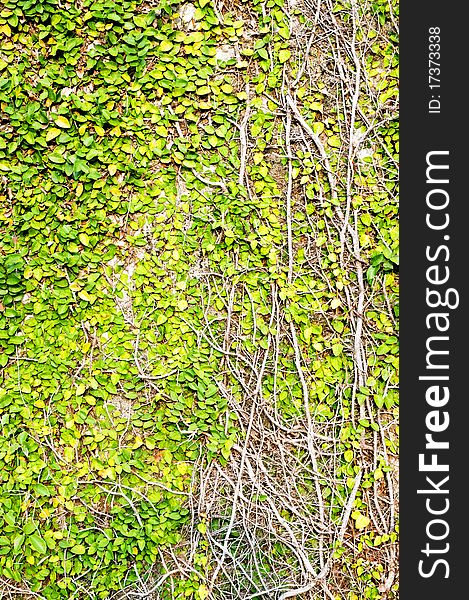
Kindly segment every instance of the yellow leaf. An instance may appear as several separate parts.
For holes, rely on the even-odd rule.
[[[132,447],[132,449],[136,449],[140,447],[144,443],[141,437],[137,435],[134,443]]]
[[[105,130],[101,127],[97,125],[94,125],[95,132],[100,136],[104,136],[105,134]]]
[[[96,297],[96,296],[90,294],[84,290],[82,290],[78,292],[78,296],[79,298],[88,302],[92,303],[95,301]]]
[[[367,527],[370,523],[370,519],[364,515],[363,516],[360,512],[355,520],[355,527],[358,529],[363,529]]]
[[[78,198],[82,195],[83,191],[84,188],[82,182],[78,183],[76,190],[76,197]]]
[[[65,461],[70,463],[74,461],[75,459],[75,452],[73,448],[71,447],[66,447],[63,451]],[[66,502],[65,505],[69,510],[73,510],[73,506],[74,507],[72,502]],[[69,508],[68,504],[69,504],[73,505]]]
[[[55,121],[58,126],[62,128],[70,128],[71,126],[70,122],[67,118],[62,115],[58,115]]]
[[[73,281],[69,287],[70,290],[73,291],[77,291],[81,289],[81,283],[75,280],[76,281]]]
[[[108,171],[111,176],[113,176],[117,171],[117,165],[113,164],[109,164],[111,165],[108,165]]]
[[[147,449],[152,450],[156,447],[156,445],[154,441],[150,439],[146,439],[145,441],[145,445]]]
[[[181,311],[183,311],[187,309],[188,308],[188,304],[186,300],[184,299],[182,299],[177,302],[177,308]]]
[[[166,52],[172,49],[173,45],[170,41],[167,40],[163,40],[160,45],[159,49],[163,52]]]
[[[323,132],[325,127],[323,122],[316,122],[312,124],[312,127],[313,131],[316,135],[320,135]]]
[[[86,386],[82,384],[79,384],[76,389],[76,396],[80,396],[83,395],[86,390]]]
[[[49,128],[46,134],[46,141],[48,142],[55,138],[56,137],[61,133],[60,129],[54,128]]]
[[[204,40],[204,35],[201,31],[197,31],[190,33],[187,37],[184,43],[195,43],[200,42]]]
[[[11,29],[9,25],[6,23],[2,25],[0,25],[0,33],[4,33],[7,37],[10,37],[11,33]]]
[[[160,136],[165,137],[167,137],[168,133],[168,132],[167,128],[161,125],[155,128],[155,132]]]

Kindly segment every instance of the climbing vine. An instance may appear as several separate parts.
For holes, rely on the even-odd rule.
[[[397,227],[398,111],[397,5],[395,1],[272,0],[247,2],[104,0],[9,0],[0,10],[0,375],[0,589],[12,595],[51,600],[78,598],[328,598],[354,600],[397,597],[397,535],[398,231]]]

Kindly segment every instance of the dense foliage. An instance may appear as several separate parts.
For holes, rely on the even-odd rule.
[[[249,400],[257,383],[238,375],[266,355],[258,384],[264,401],[275,404],[276,419],[287,425],[305,418],[303,372],[308,390],[307,405],[317,423],[340,422],[335,445],[335,483],[319,481],[330,522],[341,525],[347,500],[357,481],[347,536],[330,541],[337,565],[331,582],[335,598],[378,598],[396,536],[396,525],[379,530],[368,512],[377,509],[368,493],[389,482],[396,451],[397,313],[397,68],[394,1],[363,3],[352,34],[366,51],[359,59],[365,74],[357,92],[351,136],[346,83],[341,91],[327,75],[339,59],[312,46],[311,64],[304,68],[305,50],[294,33],[322,26],[307,3],[284,4],[283,0],[239,2],[220,8],[210,0],[184,4],[169,0],[155,4],[137,0],[8,0],[0,11],[0,220],[0,410],[0,573],[6,590],[36,593],[46,600],[115,597],[118,590],[141,589],[142,578],[164,598],[232,598],[208,584],[217,563],[209,540],[210,522],[191,502],[200,464],[229,465],[235,445],[247,437],[236,407]],[[194,529],[199,537],[185,569],[171,571],[164,562],[171,553],[183,553],[184,541]],[[350,32],[355,3],[339,2],[321,8]],[[320,140],[334,178],[329,177],[322,157],[308,136],[308,127]],[[353,55],[340,57],[343,71],[354,68]],[[285,508],[284,520],[298,518]],[[356,23],[370,23],[367,32]]]

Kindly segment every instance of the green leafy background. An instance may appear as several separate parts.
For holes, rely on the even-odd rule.
[[[397,404],[397,207],[394,199],[397,177],[398,128],[394,112],[378,128],[374,156],[354,179],[354,198],[367,290],[374,300],[366,306],[369,377],[352,401],[353,354],[348,341],[352,328],[343,290],[357,280],[353,272],[339,265],[340,234],[327,232],[342,197],[332,199],[325,174],[312,154],[296,149],[292,165],[296,193],[304,199],[294,206],[293,236],[297,276],[289,282],[286,248],[285,199],[287,159],[280,151],[286,131],[279,115],[285,73],[299,74],[284,1],[236,3],[220,12],[210,0],[194,1],[190,25],[180,17],[180,2],[101,1],[9,0],[0,10],[0,220],[0,362],[2,377],[0,392],[0,575],[7,590],[28,590],[48,599],[105,598],[134,583],[153,564],[163,573],[159,550],[179,547],[192,514],[187,499],[196,460],[217,461],[224,466],[241,431],[220,387],[226,380],[224,350],[253,354],[277,333],[270,323],[272,286],[277,290],[286,322],[296,324],[302,353],[314,374],[309,399],[327,420],[335,415],[338,387],[343,391],[342,411],[349,428],[340,441],[344,482],[357,474],[360,444],[373,436],[379,413],[386,422],[395,423]],[[356,553],[337,547],[338,570],[348,574],[346,589],[336,591],[337,598],[379,598],[384,559],[373,557],[382,545],[395,545],[397,529],[379,538],[369,525],[366,497],[359,492],[354,507]],[[295,92],[304,117],[322,139],[335,168],[342,161],[341,113],[327,95],[327,82],[303,79]],[[382,103],[395,101],[397,90],[396,38],[391,35],[386,41],[369,39],[368,69]],[[203,540],[189,575],[172,577],[172,587],[161,588],[161,598],[207,598],[204,576],[215,562]],[[285,347],[277,385],[278,408],[287,421],[303,413],[301,387],[294,370],[294,350]],[[364,10],[384,28],[390,23],[390,2],[364,3]],[[223,347],[227,316],[232,309],[241,332],[231,346]],[[383,459],[378,470],[367,470],[362,493],[392,467]],[[244,168],[239,124],[246,113],[250,148]],[[354,402],[371,403],[373,416],[350,421]],[[388,452],[395,456],[397,439],[394,426],[386,430]],[[333,13],[347,23],[348,3],[336,2]],[[307,241],[314,240],[319,268],[310,266]],[[365,96],[361,110],[372,118],[375,109]],[[274,377],[265,377],[265,395],[273,394]],[[241,402],[244,390],[231,380],[233,393]],[[387,173],[384,185],[374,165]],[[297,20],[307,21],[298,3]]]

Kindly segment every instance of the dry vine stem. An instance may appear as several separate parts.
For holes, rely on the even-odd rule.
[[[213,568],[207,568],[204,582],[210,600],[231,600],[304,598],[314,600],[347,597],[347,576],[334,550],[344,544],[352,553],[356,551],[350,520],[365,475],[377,467],[379,458],[388,462],[385,428],[392,425],[378,416],[379,431],[370,446],[363,440],[352,486],[342,471],[341,433],[346,426],[366,417],[374,420],[369,402],[357,404],[358,390],[366,385],[368,360],[372,347],[365,317],[366,307],[376,301],[366,285],[358,227],[359,211],[353,207],[355,178],[360,168],[356,155],[361,144],[380,144],[377,128],[393,116],[380,102],[366,75],[366,35],[357,35],[370,27],[355,0],[351,2],[347,27],[337,20],[331,0],[320,0],[295,4],[309,19],[310,26],[291,32],[297,49],[298,73],[291,83],[286,72],[278,98],[268,97],[283,109],[284,151],[287,161],[284,201],[285,227],[285,263],[288,285],[300,276],[295,253],[294,212],[302,209],[306,201],[293,178],[293,163],[298,149],[308,150],[320,164],[326,181],[319,182],[319,203],[330,201],[333,215],[325,223],[329,238],[340,240],[340,267],[350,274],[350,283],[342,291],[341,302],[350,315],[351,339],[343,341],[353,364],[351,413],[347,419],[341,409],[342,388],[337,387],[337,416],[326,421],[318,417],[309,394],[315,380],[302,354],[294,321],[287,318],[276,284],[271,287],[268,347],[249,352],[241,349],[242,319],[233,312],[234,300],[249,295],[254,329],[256,325],[255,305],[248,289],[221,274],[206,273],[207,297],[205,327],[197,334],[222,356],[227,375],[219,388],[237,419],[241,435],[226,466],[202,463],[195,470],[189,502],[193,514],[178,555],[164,553],[168,570],[173,564],[180,572],[190,570],[203,538],[195,526],[199,519],[207,523],[206,541]],[[332,57],[336,69],[329,76],[327,95],[335,101],[342,114],[340,159],[332,157],[303,114],[295,92],[302,78],[313,81],[318,68],[326,70],[326,57]],[[395,527],[396,482],[390,473],[368,491],[368,511],[378,531],[390,533]],[[279,409],[276,383],[282,375],[282,358],[292,351],[297,381],[302,391],[302,410],[297,419],[286,418]],[[250,101],[248,88],[247,108],[236,126],[239,132],[240,160],[238,183],[245,185],[250,195],[249,148],[254,146],[249,136]],[[395,577],[395,547],[387,553],[380,590],[389,591]],[[222,299],[226,313],[224,332],[219,329],[220,319],[212,321],[207,317],[213,296]],[[364,114],[359,101],[365,93],[376,114]],[[268,375],[274,379],[273,393],[267,396],[263,382]],[[326,278],[317,259],[309,262],[310,269]],[[385,294],[380,310],[391,313],[390,301]],[[324,64],[313,64],[309,54],[313,48]],[[234,382],[243,390],[242,402],[231,389]],[[320,315],[329,326],[331,316],[321,310]],[[220,287],[226,290],[227,301],[217,294]],[[293,126],[299,128],[301,135],[292,135]],[[306,212],[312,230],[316,223]],[[357,127],[366,129],[357,139]],[[314,248],[313,230],[309,245]],[[326,502],[325,487],[331,490]]]

